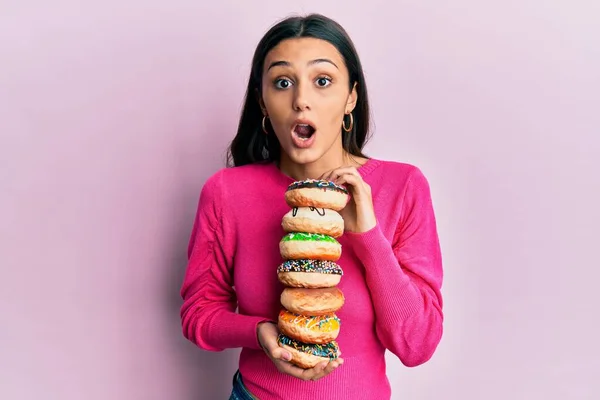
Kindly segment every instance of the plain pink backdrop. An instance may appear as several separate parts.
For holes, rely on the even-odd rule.
[[[271,23],[293,12],[321,11],[345,25],[354,39],[364,63],[377,131],[367,150],[372,156],[418,164],[431,180],[445,262],[445,336],[433,360],[419,368],[408,369],[389,356],[389,372],[395,399],[439,400],[592,399],[599,393],[600,352],[598,318],[598,237],[600,193],[599,3],[595,1],[344,1],[128,1],[73,1],[7,0],[0,7],[0,398],[8,400],[212,400],[227,397],[238,350],[215,354],[202,352],[183,339],[179,320],[179,290],[185,266],[185,253],[199,191],[205,179],[222,166],[225,148],[234,133],[254,47]]]

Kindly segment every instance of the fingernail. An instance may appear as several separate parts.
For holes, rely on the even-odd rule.
[[[284,360],[289,361],[293,358],[292,357],[291,354],[286,352],[286,353],[283,354],[283,356]]]

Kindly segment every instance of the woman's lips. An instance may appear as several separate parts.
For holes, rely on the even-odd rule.
[[[292,131],[292,141],[295,147],[300,148],[308,148],[314,143],[316,135],[316,130],[312,125],[305,123],[300,123],[295,125]]]

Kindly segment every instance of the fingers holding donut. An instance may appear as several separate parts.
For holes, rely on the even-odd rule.
[[[349,190],[354,197],[362,197],[365,195],[371,196],[371,187],[363,179],[356,167],[341,167],[328,172],[321,177],[321,179],[327,180],[339,185],[343,185],[349,188]]]
[[[267,355],[272,361],[280,372],[290,375],[303,380],[318,380],[332,372],[340,365],[344,362],[340,357],[342,352],[338,351],[337,358],[333,360],[321,359],[324,361],[316,362],[309,368],[302,368],[296,365],[291,362],[294,356],[293,352],[297,350],[290,346],[279,346],[279,333],[276,325],[269,322],[259,324],[258,333],[259,342]]]
[[[344,208],[340,212],[344,220],[345,230],[358,233],[365,232],[375,227],[377,223],[373,204],[371,187],[363,178],[355,167],[341,167],[324,174],[321,178],[325,180],[329,180],[338,185],[343,185],[347,187],[351,196],[350,200]]]

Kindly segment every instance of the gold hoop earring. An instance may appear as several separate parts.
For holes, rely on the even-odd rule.
[[[266,125],[265,127],[267,116],[268,115],[264,115],[262,121],[262,126],[263,132],[267,135],[269,134],[267,130],[266,129]]]
[[[349,132],[353,129],[353,125],[354,121],[353,122],[353,117],[352,113],[349,113],[350,121],[350,126],[347,128],[346,129],[345,118],[344,118],[342,123],[342,127],[345,132]]]

